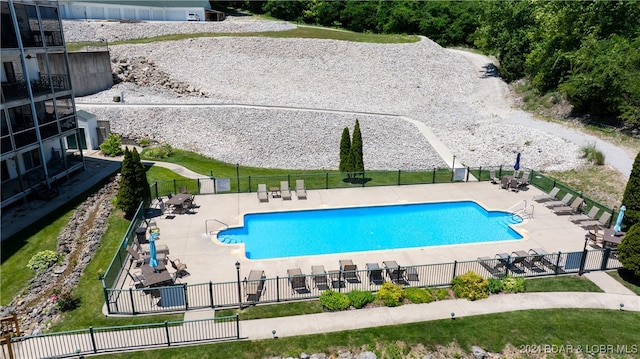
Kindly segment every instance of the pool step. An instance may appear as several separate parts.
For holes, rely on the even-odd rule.
[[[242,243],[241,241],[237,241],[239,240],[230,236],[223,236],[218,238],[218,239],[221,243],[228,244],[235,244]]]

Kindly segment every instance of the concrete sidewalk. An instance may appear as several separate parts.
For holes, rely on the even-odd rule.
[[[460,299],[446,300],[423,304],[412,304],[395,307],[383,307],[295,316],[241,321],[240,326],[241,336],[251,340],[272,338],[274,329],[278,337],[283,337],[315,334],[428,321],[454,318],[461,318],[478,315],[536,309],[581,308],[620,310],[629,311],[640,311],[640,298],[605,272],[590,272],[585,275],[604,290],[604,293],[581,292],[559,292],[504,294],[492,295],[486,299],[475,301]],[[185,320],[212,318],[214,314],[213,309],[185,312]]]

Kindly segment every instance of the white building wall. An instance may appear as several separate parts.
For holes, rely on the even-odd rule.
[[[204,21],[205,17],[205,8],[179,7],[162,7],[140,6],[124,5],[114,4],[86,3],[70,1],[60,1],[59,4],[61,16],[65,19],[90,19],[94,20],[115,19],[132,19],[143,20],[166,21],[187,21],[187,14],[194,13],[198,15],[200,21]]]

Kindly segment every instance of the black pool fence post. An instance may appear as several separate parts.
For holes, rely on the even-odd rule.
[[[398,187],[401,183],[401,170],[398,170],[397,183]]]
[[[167,342],[167,346],[171,346],[170,335],[168,325],[168,321],[164,321],[164,324],[166,336]]]
[[[436,170],[435,166],[432,171],[432,183],[435,183],[435,178]]]
[[[499,170],[498,177],[501,178],[502,176],[502,165],[500,165]]]
[[[189,310],[189,302],[188,291],[187,284],[185,283],[182,284],[183,288],[183,292],[185,300],[185,311]]]
[[[177,193],[177,186],[176,179],[173,179],[173,193]]]
[[[559,266],[560,258],[562,254],[562,252],[558,252],[558,257],[557,255],[554,271],[555,275],[558,275],[559,270]]]
[[[236,339],[240,339],[240,328],[239,319],[239,315],[237,312],[235,317],[236,329]]]
[[[133,290],[130,286],[129,290],[129,294],[131,305],[132,310],[132,314],[136,314],[133,295]]]
[[[325,188],[328,189],[329,189],[329,173],[327,173],[329,172],[325,173]]]
[[[465,182],[468,182],[469,180],[470,167],[467,167],[466,177]]]
[[[505,272],[505,277],[509,275],[509,271],[511,264],[511,257],[509,254],[506,259]]]
[[[209,285],[209,289],[210,303],[210,307],[213,308],[214,308],[214,301],[213,288],[213,284],[210,280]]]
[[[276,276],[276,286],[277,302],[280,302],[280,297],[279,284],[280,280],[279,276]]]
[[[94,332],[92,325],[91,327],[90,325],[89,330],[91,340],[93,353],[95,354],[98,352],[97,349]]]
[[[365,172],[363,169],[362,174],[362,187],[365,187]]]
[[[457,260],[454,260],[453,265],[453,275],[452,279],[456,277],[457,267]]]
[[[611,248],[607,247],[604,249],[602,260],[600,267],[600,270],[604,270],[607,269],[608,260],[610,256]]]

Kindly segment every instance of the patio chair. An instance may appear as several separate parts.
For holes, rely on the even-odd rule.
[[[383,261],[383,265],[386,269],[387,275],[391,281],[397,284],[406,283],[405,273],[406,269],[399,266],[396,261]]]
[[[558,201],[554,201],[546,202],[545,205],[548,208],[558,207],[563,206],[567,206],[573,197],[572,193],[567,193],[562,199]]]
[[[529,185],[529,179],[531,174],[531,170],[527,169],[523,170],[523,171],[519,181],[520,185],[525,186]]]
[[[260,202],[268,202],[268,194],[266,184],[258,184],[257,196]]]
[[[554,187],[548,194],[539,195],[533,197],[533,200],[537,202],[544,202],[548,201],[557,200],[557,194],[558,194],[560,190],[558,187]]]
[[[134,249],[131,246],[127,246],[126,249],[127,251],[130,255],[131,257],[130,259],[132,266],[135,262],[135,267],[138,267],[144,263],[144,258]]]
[[[190,273],[186,270],[188,266],[184,263],[179,260],[181,259],[171,260],[168,256],[167,259],[171,264],[172,268],[176,271],[176,278],[182,278],[182,277],[190,275]]]
[[[579,212],[584,203],[584,199],[579,197],[576,197],[573,201],[570,206],[564,206],[554,207],[552,210],[555,214],[562,215],[574,214]]]
[[[534,265],[537,263],[542,263],[545,258],[546,255],[548,254],[547,251],[542,248],[532,248],[527,252],[530,256],[528,260],[530,265]]]
[[[357,271],[358,270],[357,265],[353,264],[352,260],[348,259],[349,260],[339,260],[339,263],[340,269],[343,273],[344,279],[349,282],[360,282],[360,279],[358,274]]]
[[[500,181],[500,188],[503,189],[507,189],[508,191],[510,182],[509,178],[505,177],[502,177]]]
[[[406,272],[407,280],[410,281],[419,281],[419,277],[417,268],[415,267],[408,267],[406,268]]]
[[[516,251],[512,252],[511,257],[511,265],[521,264],[525,264],[527,257],[528,259],[529,254],[525,251],[519,250],[520,251]]]
[[[136,289],[140,289],[145,287],[144,282],[144,277],[140,271],[134,272],[136,273],[132,274],[128,271],[126,271],[127,275],[132,279],[133,285]]]
[[[296,180],[296,190],[295,188],[297,198],[300,199],[307,199],[307,192],[305,188],[304,181],[305,180]]]
[[[602,233],[598,233],[596,228],[594,231],[588,231],[588,232],[585,239],[588,240],[589,245],[594,248],[604,248],[604,234]]]
[[[489,174],[490,180],[492,184],[498,184],[498,183],[500,180],[500,178],[496,177],[496,173],[494,169],[491,169],[489,172]]]
[[[383,269],[379,267],[378,263],[367,263],[366,268],[370,284],[382,285],[384,282],[383,273]]]
[[[316,265],[311,267],[312,272],[311,274],[313,278],[314,285],[317,289],[322,290],[328,289],[329,288],[328,284],[328,280],[327,273],[323,265]]]
[[[520,188],[520,183],[518,179],[516,178],[510,179],[508,189],[515,192],[519,192]]]
[[[263,292],[265,287],[264,284],[266,277],[264,271],[260,270],[251,270],[248,278],[245,278],[244,284],[245,294],[247,296],[247,300],[252,301],[258,301]]]
[[[582,214],[576,214],[569,217],[569,221],[576,223],[589,220],[596,220],[596,217],[600,210],[600,208],[596,206],[592,206],[588,213],[586,214],[580,213]]]
[[[579,223],[580,226],[586,229],[592,229],[596,227],[606,227],[611,217],[611,213],[605,211],[601,215],[598,220],[584,221]]]
[[[289,184],[288,181],[281,181],[280,184],[280,193],[283,200],[291,200],[291,192],[289,188]]]
[[[309,289],[307,283],[306,277],[298,267],[293,269],[288,269],[287,271],[288,279],[292,289],[292,293],[302,293],[309,292]]]
[[[504,263],[500,261],[496,261],[496,259],[495,258],[487,257],[479,257],[477,260],[479,264],[487,270],[492,275],[501,278],[504,274],[502,268],[504,268]],[[492,263],[495,262],[495,265],[489,264]]]

